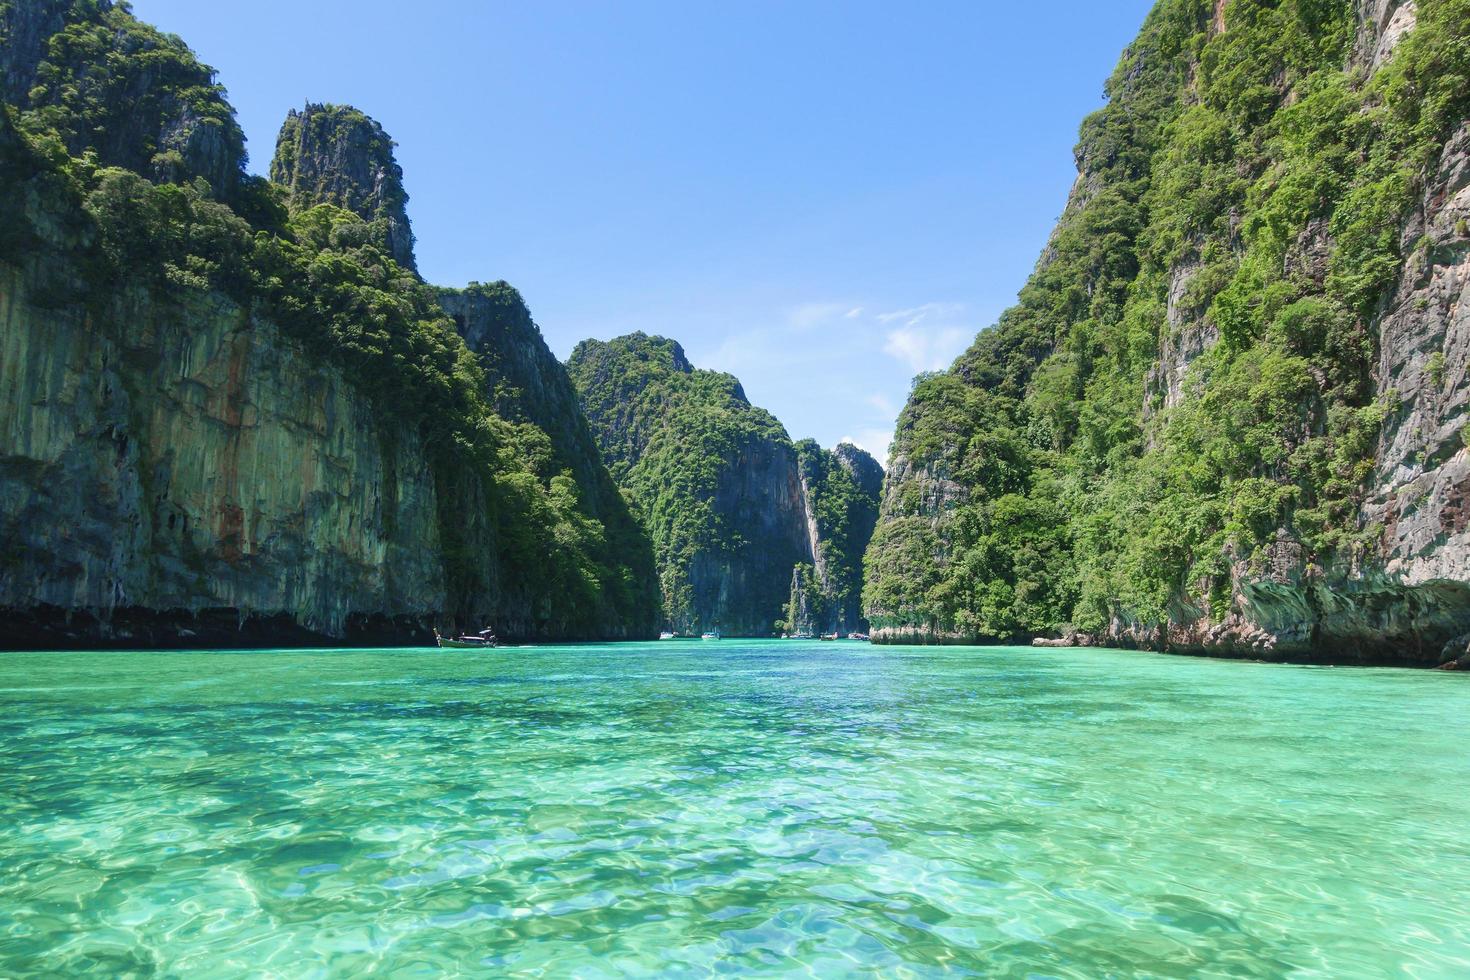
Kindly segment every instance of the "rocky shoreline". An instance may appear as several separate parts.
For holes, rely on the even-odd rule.
[[[1258,581],[1243,585],[1229,614],[1216,623],[1204,615],[1162,624],[1144,624],[1116,614],[1105,633],[1091,633],[1067,629],[1054,634],[996,638],[911,628],[874,628],[871,641],[881,644],[947,645],[1029,645],[1043,648],[1100,647],[1274,662],[1470,670],[1470,584],[1445,580],[1413,585],[1378,578],[1332,584]]]

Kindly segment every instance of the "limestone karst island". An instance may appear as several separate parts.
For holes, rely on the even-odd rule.
[[[1470,975],[1470,849],[1462,829],[1470,772],[1459,734],[1470,711],[1470,0],[1060,0],[1044,9],[967,3],[541,4],[134,0],[0,0],[0,914],[0,976],[702,976],[1449,977]]]

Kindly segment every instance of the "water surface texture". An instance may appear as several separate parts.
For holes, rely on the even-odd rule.
[[[505,975],[853,975],[1470,976],[1470,756],[1464,746],[1470,679],[1431,672],[1299,668],[1106,651],[922,650],[851,644],[719,642],[462,651],[0,654],[0,975]]]

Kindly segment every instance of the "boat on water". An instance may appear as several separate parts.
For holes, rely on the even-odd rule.
[[[701,635],[701,639],[705,641],[713,641],[721,639],[721,635],[718,630],[714,631],[706,632]]]
[[[809,632],[799,632],[792,635],[791,639],[802,640],[812,640],[817,639],[815,635]]]
[[[818,638],[822,641],[835,641],[840,637],[836,632],[829,634],[821,634]]]
[[[441,636],[436,628],[434,632],[437,645],[441,648],[476,649],[486,649],[498,647],[498,639],[491,629],[485,629],[474,635],[467,634],[452,638]]]
[[[659,636],[659,640],[663,641],[666,640],[672,640],[676,638],[676,634],[669,631],[662,631]]]
[[[849,633],[847,637],[848,640],[863,641],[870,641],[869,635],[864,633],[854,631]]]

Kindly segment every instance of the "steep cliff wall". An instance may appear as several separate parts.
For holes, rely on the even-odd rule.
[[[900,419],[879,528],[869,555],[867,607],[881,639],[977,643],[1044,636],[1223,655],[1432,665],[1464,651],[1470,606],[1462,500],[1470,471],[1461,431],[1466,387],[1466,119],[1470,112],[1470,7],[1461,0],[1363,0],[1334,3],[1161,0],[1109,83],[1110,105],[1082,125],[1078,185],[1020,301],[947,372],[920,383]]]
[[[1466,410],[1470,403],[1470,233],[1470,126],[1461,126],[1447,144],[1400,234],[1402,249],[1409,256],[1378,322],[1380,340],[1376,382],[1378,398],[1393,402],[1384,421],[1375,468],[1363,512],[1365,523],[1382,527],[1385,570],[1411,584],[1443,579],[1470,583],[1470,453],[1466,449]]]
[[[783,629],[808,632],[858,629],[864,626],[859,607],[863,555],[876,518],[881,469],[866,453],[848,444],[827,452],[808,439],[793,445],[781,423],[749,402],[738,381],[729,375],[694,369],[676,341],[635,334],[607,342],[585,341],[574,350],[569,366],[585,411],[612,474],[637,502],[654,540],[667,619],[674,630],[691,633],[717,627],[732,635],[767,635]]]
[[[635,333],[609,342],[585,341],[576,347],[568,366],[584,409],[611,473],[638,503],[653,539],[668,622],[679,632],[695,633],[716,627],[731,635],[770,635],[784,617],[793,566],[813,561],[796,451],[780,424],[766,412],[751,405],[737,381],[728,375],[693,369],[677,342]]]
[[[811,439],[796,443],[798,466],[812,565],[793,569],[786,624],[791,631],[802,633],[846,633],[867,630],[868,624],[861,611],[863,558],[876,524],[883,472],[871,455],[849,443],[841,443],[833,450],[824,450]]]
[[[385,643],[420,638],[446,605],[434,485],[414,434],[381,427],[372,406],[335,371],[316,364],[277,332],[216,295],[170,309],[137,292],[116,298],[101,316],[74,306],[48,307],[35,298],[38,273],[0,265],[0,536],[6,555],[0,573],[0,610],[8,646],[60,644],[205,645],[368,639]]]
[[[210,162],[159,142],[173,107],[186,106],[227,155],[234,175],[244,162],[232,111],[187,47],[136,22],[125,6],[91,3],[0,6],[7,80],[35,76],[25,104],[0,106],[0,607],[0,646],[241,644],[428,639],[430,626],[493,626],[509,637],[585,639],[650,636],[658,621],[648,542],[564,412],[542,428],[543,407],[572,402],[564,372],[539,342],[511,392],[466,345],[433,289],[404,267],[407,225],[387,139],[353,140],[362,127],[344,111],[329,112],[346,150],[295,168],[289,214],[270,185],[253,178],[172,183]],[[365,172],[376,182],[365,197],[314,203],[309,195],[342,189],[325,167],[341,164],[354,187]],[[292,148],[325,149],[303,137]]]
[[[624,592],[618,608],[608,610],[609,619],[634,625],[633,636],[652,632],[662,615],[658,580],[652,544],[605,465],[566,368],[549,349],[519,291],[502,281],[489,284],[472,283],[464,289],[439,288],[437,297],[470,351],[477,355],[484,370],[491,403],[502,418],[534,425],[547,436],[549,453],[543,468],[552,473],[569,473],[579,489],[578,508],[603,527],[602,562],[617,571]]]
[[[580,407],[575,389],[565,366],[551,353],[520,293],[504,281],[487,284],[472,283],[464,289],[438,289],[439,302],[452,319],[459,334],[484,367],[493,404],[503,418],[534,423],[548,435],[560,466],[572,470],[581,485],[595,491],[590,499],[596,513],[615,510],[622,500],[603,465],[598,447]]]
[[[433,287],[433,298],[452,322],[466,349],[476,356],[484,378],[483,397],[498,418],[520,426],[521,461],[548,481],[567,473],[576,489],[573,507],[597,526],[587,540],[607,600],[597,600],[598,614],[611,631],[633,626],[631,636],[652,631],[659,615],[657,582],[651,545],[604,466],[564,366],[552,355],[520,294],[504,281],[487,284],[473,283],[463,289]],[[308,106],[303,113],[292,112],[283,124],[271,170],[273,179],[287,190],[292,210],[303,217],[323,205],[345,209],[368,223],[372,239],[402,266],[412,269],[412,240],[400,170],[393,153],[393,142],[376,121],[352,106]],[[545,604],[532,590],[525,601]]]
[[[142,276],[132,284],[112,278],[96,218],[84,208],[76,185],[39,156],[0,118],[0,181],[6,189],[6,234],[0,242],[0,579],[2,645],[216,645],[369,638],[391,642],[426,633],[429,616],[446,608],[435,489],[415,432],[383,424],[368,399],[341,375],[221,292],[200,288],[158,295]]]

